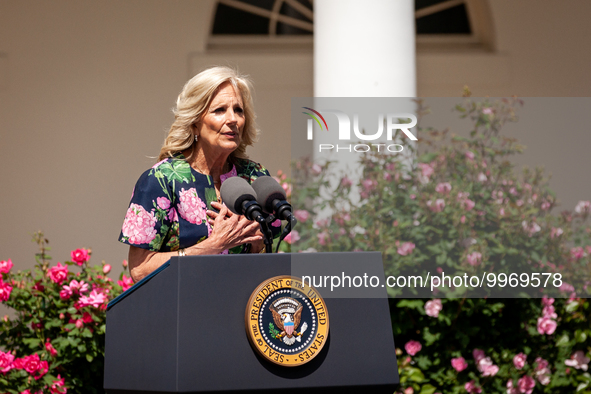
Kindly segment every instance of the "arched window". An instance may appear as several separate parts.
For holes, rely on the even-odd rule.
[[[283,42],[294,44],[310,44],[313,33],[313,0],[217,0],[210,39],[210,44],[229,44],[236,40],[258,44]],[[486,0],[415,0],[415,12],[418,50],[446,46],[469,46],[487,49],[493,49],[492,26]]]

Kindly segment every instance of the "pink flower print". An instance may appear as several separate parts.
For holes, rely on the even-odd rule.
[[[51,280],[56,283],[60,284],[65,280],[66,280],[68,273],[68,267],[65,265],[62,266],[58,261],[58,265],[53,267],[48,270],[48,274]]]
[[[0,301],[7,301],[9,298],[13,287],[8,284],[9,283],[4,283],[0,277]]]
[[[134,283],[131,277],[126,277],[128,276],[124,275],[122,276],[122,280],[117,281],[117,284],[122,287],[122,290],[125,291],[132,287]]]
[[[71,257],[73,263],[74,261],[77,265],[81,266],[90,259],[89,255],[88,250],[84,249],[77,249],[72,251],[71,252]]]
[[[299,234],[296,230],[292,230],[284,239],[288,244],[292,244],[293,242],[297,242],[300,238]]]
[[[557,322],[547,317],[540,317],[539,319],[538,317],[537,328],[538,332],[542,335],[547,334],[545,335],[550,335],[554,333],[557,327]]]
[[[271,226],[274,227],[281,227],[281,220],[277,219],[271,223]],[[296,218],[297,220],[297,217]]]
[[[309,212],[305,210],[295,210],[294,215],[297,220],[302,223],[306,222],[306,221],[309,217]]]
[[[178,222],[178,217],[176,209],[174,207],[170,209],[168,215],[168,219],[172,222]]]
[[[527,375],[524,375],[524,376],[520,378],[517,385],[520,393],[530,394],[532,393],[535,386],[535,380],[531,377]]]
[[[444,182],[446,183],[440,183],[436,186],[435,191],[438,193],[444,194],[448,194],[451,190],[452,188],[450,183],[448,182]]]
[[[128,237],[129,242],[133,244],[149,244],[156,236],[157,232],[155,228],[157,220],[153,212],[147,212],[141,205],[135,204],[131,204],[126,214],[122,230],[123,237]]]
[[[482,390],[478,387],[476,385],[474,380],[471,380],[464,385],[465,390],[469,393],[472,394],[478,394],[482,392]]]
[[[104,304],[107,300],[107,296],[104,294],[96,290],[92,290],[88,296],[81,296],[79,302],[81,307],[92,306],[98,308]]]
[[[185,191],[183,187],[179,193],[179,198],[180,202],[179,207],[179,213],[182,218],[194,224],[199,224],[206,220],[206,204],[198,197],[195,187]]]
[[[165,210],[169,209],[170,205],[170,201],[168,198],[164,197],[158,197],[157,200],[157,206],[164,210]]]
[[[4,353],[4,352],[0,350],[0,373],[6,374],[8,372],[13,368],[14,355],[13,355],[9,352]]]
[[[0,261],[0,274],[3,273],[8,273],[13,266],[11,259],[9,259],[5,261]]]
[[[519,370],[523,368],[526,363],[527,355],[524,354],[524,353],[520,353],[516,355],[515,355],[513,359],[513,363],[515,367],[515,368]]]
[[[591,360],[587,357],[586,357],[584,352],[581,350],[579,350],[572,354],[570,359],[564,361],[567,366],[573,367],[576,369],[580,369],[584,371],[588,371],[588,365]]]
[[[422,345],[417,341],[411,340],[405,344],[405,349],[408,354],[412,356],[413,356],[417,353],[422,349]]]
[[[414,250],[415,246],[415,244],[411,242],[404,242],[401,246],[397,248],[397,253],[403,256],[409,255]]]
[[[478,252],[473,252],[467,256],[467,260],[470,265],[475,266],[479,265],[482,260],[482,254]]]
[[[226,179],[233,177],[238,176],[235,166],[232,166],[232,168],[228,173],[220,175],[220,180],[222,184]]]
[[[165,159],[163,160],[162,160],[152,166],[152,168],[156,168],[162,164],[163,163],[167,161],[169,159]]]
[[[425,312],[428,316],[437,318],[439,314],[442,309],[442,303],[440,299],[432,299],[434,300],[430,300],[425,303]]]
[[[460,372],[464,370],[469,366],[463,357],[459,357],[457,358],[452,358],[451,363],[452,367],[458,372]]]

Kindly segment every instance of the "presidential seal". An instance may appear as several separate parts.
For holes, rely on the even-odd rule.
[[[248,302],[245,315],[245,322],[248,339],[255,350],[264,358],[276,364],[291,367],[305,364],[319,354],[327,340],[329,329],[329,316],[324,301],[315,288],[302,283],[301,279],[288,276],[278,276],[264,281],[254,290]]]

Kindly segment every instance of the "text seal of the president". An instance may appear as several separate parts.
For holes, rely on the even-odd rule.
[[[307,283],[302,283],[301,279],[288,276],[277,276],[264,281],[254,290],[248,302],[245,315],[245,322],[248,339],[255,350],[264,358],[276,364],[289,367],[302,365],[310,361],[319,354],[327,341],[329,330],[329,318],[325,302],[317,291]]]

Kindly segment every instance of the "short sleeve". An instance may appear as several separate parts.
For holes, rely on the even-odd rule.
[[[177,214],[172,201],[174,195],[171,191],[166,178],[159,172],[150,169],[141,175],[134,188],[129,207],[127,211],[119,238],[119,242],[152,251],[160,251],[164,242],[174,223],[178,224]]]

